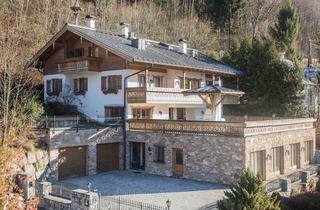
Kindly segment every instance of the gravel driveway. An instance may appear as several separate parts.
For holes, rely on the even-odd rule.
[[[219,184],[214,184],[203,182],[192,181],[188,180],[169,177],[150,175],[146,175],[142,173],[136,173],[128,171],[120,171],[118,172],[112,172],[102,173],[97,175],[77,178],[62,181],[62,183],[79,188],[86,189],[89,181],[92,185],[91,189],[99,193],[103,196],[110,196],[115,197],[124,196],[131,200],[139,201],[160,206],[165,206],[167,200],[170,199],[172,203],[171,210],[187,210],[206,209],[205,206],[215,206],[215,203],[223,197],[224,191],[228,189],[228,186]]]

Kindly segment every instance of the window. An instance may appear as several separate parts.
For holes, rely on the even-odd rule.
[[[84,48],[76,48],[74,49],[68,50],[66,56],[68,58],[83,57],[84,55]]]
[[[174,120],[174,108],[169,108],[169,120]]]
[[[185,89],[190,89],[199,88],[200,86],[200,82],[201,80],[199,79],[185,78]],[[180,88],[183,89],[184,89],[183,77],[182,79],[182,77],[178,78],[180,79]]]
[[[305,162],[307,163],[311,163],[313,156],[313,141],[307,141],[304,143],[305,153]]]
[[[162,77],[160,76],[153,76],[153,81],[154,87],[162,87]]]
[[[165,155],[165,147],[163,146],[157,146],[159,145],[155,146],[154,161],[156,162],[160,162],[164,163],[165,161],[164,157]]]
[[[296,143],[298,144],[291,144],[290,147],[290,167],[293,168],[299,168],[300,164],[299,165],[300,157],[300,143]]]
[[[150,108],[132,108],[132,114],[134,119],[151,119],[152,109]]]
[[[88,90],[88,78],[78,78],[74,79],[74,94],[77,95],[85,95],[85,94]]]
[[[88,50],[88,56],[90,57],[94,57],[98,58],[99,56],[99,47],[93,46],[91,47],[89,47]]]
[[[143,74],[139,75],[138,76],[139,87],[145,87],[146,85],[145,86],[146,82],[146,78],[145,75],[141,75]]]
[[[250,154],[250,167],[251,171],[255,174],[260,174],[264,179],[265,171],[265,150],[260,151],[252,152]]]
[[[272,161],[273,173],[278,174],[283,173],[283,159],[284,161],[283,157],[284,153],[283,152],[283,147],[274,147],[276,148],[272,148]]]
[[[105,117],[107,121],[109,121],[122,120],[124,115],[123,114],[123,107],[105,107]]]
[[[101,89],[105,94],[112,93],[117,93],[119,92],[117,91],[122,89],[122,76],[120,75],[113,75],[109,76],[101,77]]]
[[[186,120],[186,109],[184,108],[177,108],[177,120]]]
[[[47,95],[51,96],[56,95],[54,96],[58,96],[62,90],[62,79],[50,79],[52,80],[47,80],[46,83],[46,91]]]

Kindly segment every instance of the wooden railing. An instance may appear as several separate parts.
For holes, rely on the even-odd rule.
[[[265,134],[280,132],[286,132],[295,130],[308,129],[313,129],[315,120],[311,119],[304,119],[299,119],[273,120],[265,121],[243,122],[229,122],[207,121],[189,121],[167,120],[139,119],[128,119],[129,129],[132,131],[159,132],[164,133],[187,134],[204,135],[225,136],[229,136],[242,137]]]
[[[131,119],[127,122],[129,122],[129,130],[146,131],[153,131],[165,133],[175,133],[177,134],[190,133],[202,135],[230,136],[243,136],[243,132],[244,124],[242,123],[234,123],[218,122],[196,121],[189,121],[167,120],[152,120],[144,119],[140,120],[136,119]]]
[[[154,87],[150,87],[146,88],[128,88],[127,91],[128,103],[173,103],[173,102],[177,104],[181,103],[186,104],[203,104],[203,103],[199,96],[193,95],[186,96],[181,92],[185,90],[183,89],[170,88]]]
[[[66,59],[65,61],[58,63],[58,72],[61,73],[75,72],[88,71],[99,71],[101,63],[101,59],[99,58],[87,57],[85,58],[78,58]]]

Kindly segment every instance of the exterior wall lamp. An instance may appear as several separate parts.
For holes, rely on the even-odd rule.
[[[266,158],[267,160],[271,160],[272,158],[273,157],[269,154],[267,154]]]
[[[286,150],[285,153],[286,155],[290,155],[290,151],[288,150]]]
[[[167,209],[168,210],[170,210],[171,205],[171,201],[169,199],[166,201]]]

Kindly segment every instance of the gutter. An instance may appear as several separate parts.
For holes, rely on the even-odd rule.
[[[142,72],[147,72],[145,71],[153,67],[153,63],[150,64],[150,65],[145,68],[145,69],[132,74],[125,77],[124,80],[124,105],[123,112],[124,116],[123,123],[123,138],[124,142],[123,149],[123,170],[126,170],[126,159],[127,141],[127,133],[126,129],[127,115],[127,82],[128,78],[129,78],[138,74]]]

